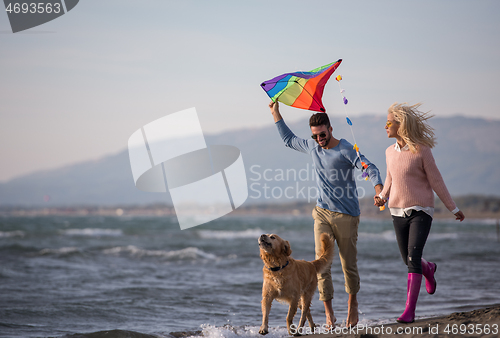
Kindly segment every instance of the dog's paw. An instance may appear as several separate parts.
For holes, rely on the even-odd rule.
[[[260,331],[259,329],[259,334],[264,335],[268,334],[269,332],[267,328],[261,326]]]

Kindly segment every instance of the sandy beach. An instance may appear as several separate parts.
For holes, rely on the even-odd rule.
[[[466,312],[458,312],[445,316],[420,319],[410,324],[403,324],[397,323],[366,327],[359,325],[354,329],[341,328],[325,334],[312,334],[307,336],[313,338],[340,337],[367,338],[371,337],[384,338],[392,337],[396,336],[401,337],[463,337],[500,337],[500,305],[497,304],[484,308]]]

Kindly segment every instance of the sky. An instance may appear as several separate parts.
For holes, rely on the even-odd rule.
[[[262,1],[82,0],[73,10],[55,20],[22,32],[12,33],[6,11],[0,11],[0,183],[41,170],[49,170],[118,153],[126,149],[128,138],[143,125],[175,112],[195,106],[205,135],[229,130],[272,126],[273,120],[267,106],[270,100],[260,86],[262,82],[284,73],[301,70],[307,71],[343,58],[336,74],[343,75],[342,86],[350,103],[346,106],[349,116],[368,114],[384,115],[393,102],[423,103],[421,108],[441,117],[458,115],[499,120],[498,100],[500,72],[500,1],[471,1],[371,1],[266,0]],[[329,114],[345,116],[338,85],[333,78],[325,88],[323,100]],[[311,112],[281,105],[281,111],[286,122],[310,117]]]

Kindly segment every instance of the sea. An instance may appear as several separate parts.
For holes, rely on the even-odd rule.
[[[262,262],[259,257],[258,238],[262,233],[275,233],[290,242],[294,259],[314,260],[313,222],[311,215],[228,216],[188,230],[180,230],[175,216],[0,216],[0,337],[13,337],[257,337],[261,321]],[[461,223],[451,218],[446,220],[435,219],[424,253],[426,259],[437,263],[437,292],[433,295],[426,294],[423,284],[416,311],[417,318],[443,315],[500,304],[500,243],[497,231],[497,219],[468,219]],[[359,226],[358,251],[358,265],[362,287],[358,295],[360,325],[376,325],[394,322],[404,309],[406,298],[406,267],[401,259],[390,219],[362,219]],[[339,327],[344,326],[347,313],[347,297],[337,249],[332,270],[335,292],[333,304]],[[270,337],[288,337],[285,321],[288,306],[275,301],[270,314]],[[316,292],[311,310],[317,325],[325,324],[324,308]]]

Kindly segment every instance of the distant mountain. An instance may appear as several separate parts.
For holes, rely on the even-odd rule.
[[[157,202],[171,204],[169,193],[145,193],[134,187],[127,149],[123,152],[94,161],[88,161],[48,171],[43,171],[13,179],[0,185],[0,206],[36,206],[149,204]],[[452,195],[459,196],[475,194],[500,196],[500,121],[462,117],[440,118],[435,117],[429,121],[435,129],[438,145],[432,150],[437,164]],[[243,129],[206,136],[207,144],[233,145],[241,150],[247,174],[249,197],[246,204],[255,203],[300,200],[314,200],[314,178],[310,156],[285,148],[274,125],[265,128],[253,129]],[[385,178],[385,148],[394,143],[394,139],[387,139],[384,129],[385,117],[370,115],[352,118],[355,136],[361,152],[380,168],[383,180]],[[344,118],[335,117],[331,119],[336,137],[344,138],[353,143],[351,133]],[[307,119],[289,125],[296,135],[305,138],[311,137]],[[374,195],[370,182],[358,181],[358,191],[361,197]]]

